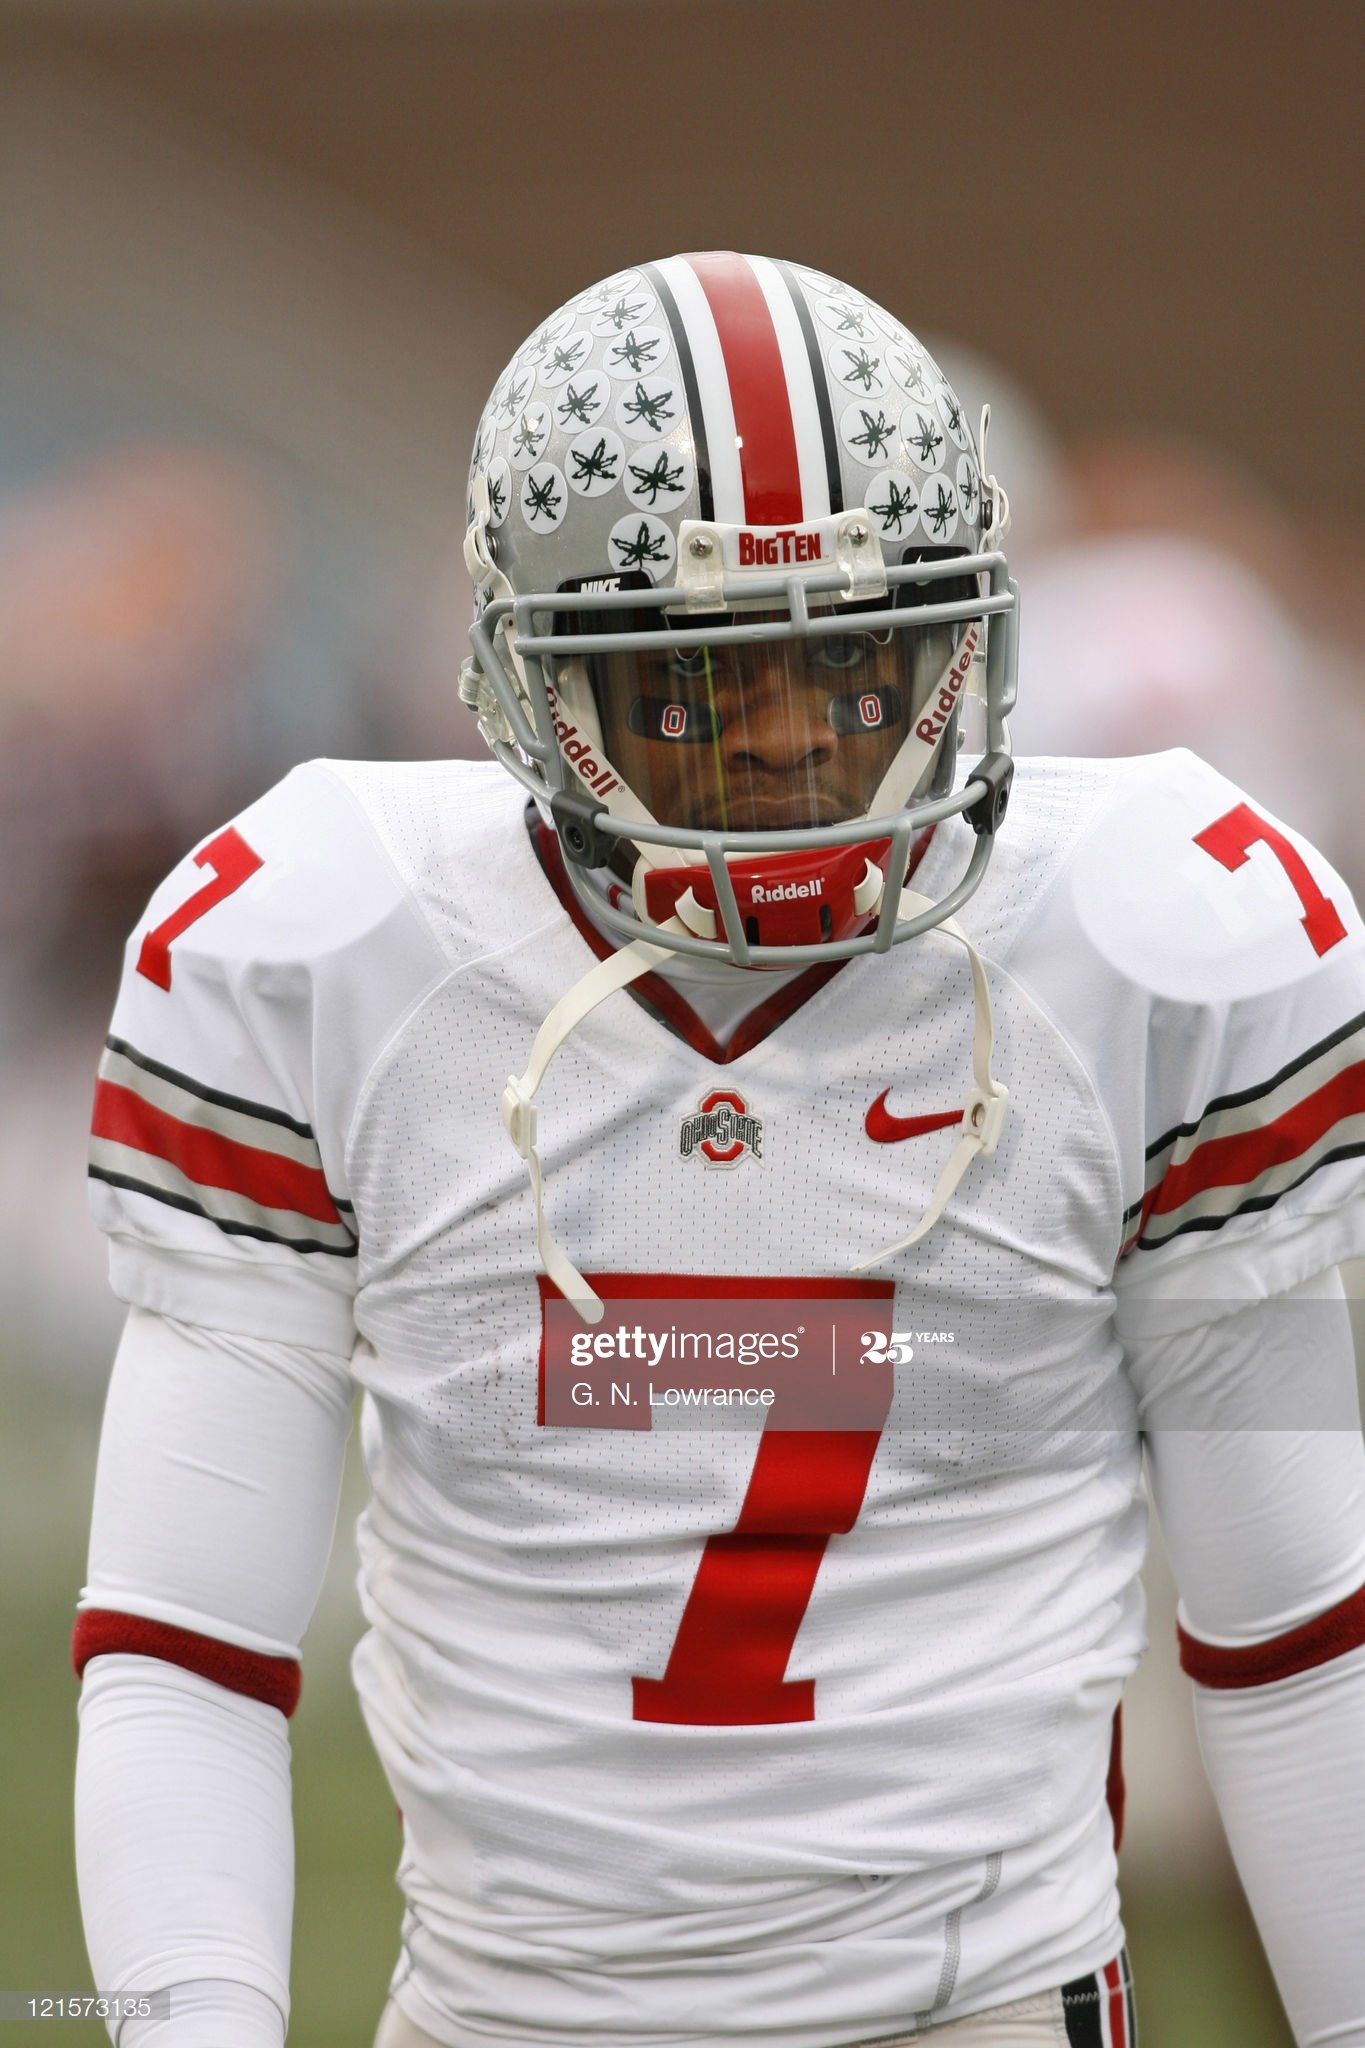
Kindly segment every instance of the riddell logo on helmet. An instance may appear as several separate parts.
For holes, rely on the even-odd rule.
[[[818,897],[823,893],[824,877],[818,877],[808,882],[794,882],[767,887],[759,883],[754,884],[749,892],[751,903],[771,903]]]
[[[970,669],[979,640],[979,627],[973,622],[966,634],[933,706],[916,724],[915,733],[923,742],[931,743],[938,739],[954,709]]]
[[[554,692],[549,692],[554,722],[554,730],[562,755],[573,767],[580,780],[596,794],[605,797],[621,786],[610,768],[597,761],[591,750],[591,745],[561,713]]]
[[[781,563],[818,561],[824,558],[820,533],[785,529],[769,532],[742,529],[737,533],[739,566],[772,566]]]

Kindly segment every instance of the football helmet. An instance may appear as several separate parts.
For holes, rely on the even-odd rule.
[[[522,345],[497,381],[480,421],[471,468],[466,551],[478,604],[460,687],[496,757],[535,795],[558,834],[575,893],[620,940],[665,940],[670,950],[774,969],[887,947],[949,917],[979,883],[1008,794],[1017,597],[1000,547],[1008,506],[958,401],[927,351],[902,324],[852,287],[809,267],[716,251],[673,257],[622,271],[568,301]],[[967,813],[978,834],[962,876],[938,903],[901,897],[918,835],[950,813]],[[985,698],[987,752],[963,782],[954,776],[960,702],[967,690]]]

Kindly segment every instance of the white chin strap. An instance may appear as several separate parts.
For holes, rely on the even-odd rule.
[[[637,940],[595,964],[554,1006],[537,1032],[525,1074],[509,1078],[500,1103],[502,1122],[520,1156],[527,1162],[534,1204],[537,1252],[546,1275],[589,1325],[600,1322],[604,1305],[551,1232],[544,1214],[543,1171],[537,1145],[538,1112],[533,1099],[554,1055],[573,1031],[602,1001],[676,954],[668,947]],[[864,1272],[905,1250],[925,1236],[938,1221],[973,1158],[995,1153],[1004,1125],[1009,1091],[990,1073],[995,1031],[988,984],[981,957],[957,924],[949,918],[934,928],[963,944],[970,961],[974,991],[973,1082],[962,1111],[962,1133],[943,1168],[924,1213],[910,1234],[854,1265],[852,1272]],[[928,899],[908,889],[902,892],[897,918],[906,919],[932,907]],[[674,918],[661,929],[683,931]]]
[[[978,1156],[993,1156],[1002,1135],[1008,1103],[1008,1088],[994,1078],[990,1067],[994,1045],[994,1023],[988,983],[980,955],[955,921],[950,917],[933,928],[960,942],[967,952],[972,974],[974,998],[974,1025],[972,1059],[973,1084],[967,1096],[961,1117],[962,1133],[943,1168],[920,1221],[908,1235],[852,1266],[852,1272],[865,1272],[914,1245],[928,1233],[939,1220],[969,1165]],[[932,907],[928,899],[906,889],[899,900],[898,920]]]
[[[627,945],[597,963],[553,1006],[536,1034],[526,1072],[520,1077],[510,1076],[500,1102],[501,1120],[520,1156],[527,1161],[534,1203],[537,1252],[546,1275],[586,1322],[595,1324],[603,1318],[604,1306],[549,1229],[544,1214],[542,1165],[537,1148],[538,1112],[533,1099],[554,1054],[586,1016],[604,1000],[673,955],[673,950],[641,940]],[[663,929],[683,929],[672,920]]]

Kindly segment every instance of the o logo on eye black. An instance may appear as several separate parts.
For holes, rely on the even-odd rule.
[[[684,735],[687,724],[687,707],[681,704],[674,703],[666,705],[663,709],[660,723],[663,736],[673,738],[680,738]]]
[[[870,693],[862,696],[859,701],[859,708],[863,725],[868,728],[880,726],[883,721],[883,708],[880,698],[875,694]]]

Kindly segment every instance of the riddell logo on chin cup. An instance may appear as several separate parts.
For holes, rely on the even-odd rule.
[[[891,843],[885,839],[829,848],[804,849],[729,862],[728,872],[751,945],[809,944],[842,939],[858,929],[868,912],[859,910],[855,897],[870,867],[882,869]],[[690,892],[696,903],[716,915],[718,934],[722,927],[713,878],[708,867],[672,867],[649,870],[644,885],[646,911],[654,922],[665,923],[681,899]]]
[[[793,882],[766,887],[761,883],[754,883],[750,893],[750,899],[753,904],[784,902],[817,897],[824,893],[824,877],[817,877],[808,882]]]

